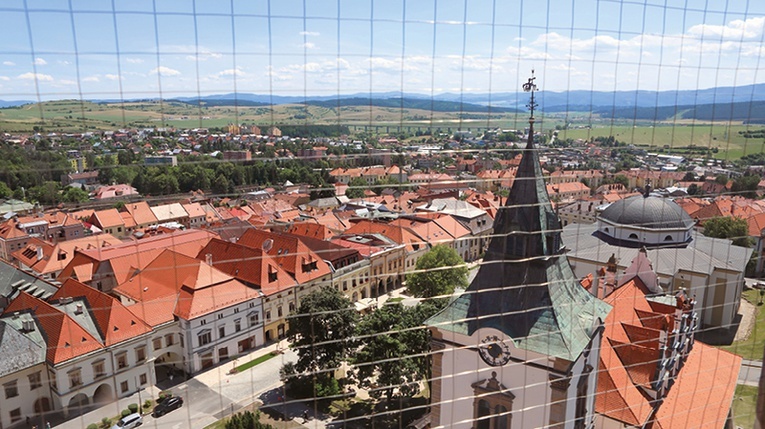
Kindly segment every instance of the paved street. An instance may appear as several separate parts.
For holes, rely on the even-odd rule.
[[[279,384],[279,370],[284,363],[296,360],[296,354],[290,350],[286,350],[278,356],[240,373],[234,374],[228,373],[234,364],[229,362],[198,375],[193,378],[170,389],[175,394],[184,398],[183,407],[157,419],[148,415],[144,417],[144,428],[176,429],[187,428],[201,428],[235,412],[256,400],[257,396]],[[84,415],[55,426],[58,429],[81,429],[92,423],[100,422],[103,417],[112,417],[116,415],[130,403],[139,403],[138,393],[92,411]],[[270,353],[276,349],[276,344],[272,344],[237,360],[236,365],[240,365],[265,354]],[[154,388],[141,392],[141,402],[151,396],[156,397],[160,390]],[[286,342],[281,342],[280,350],[284,349]]]

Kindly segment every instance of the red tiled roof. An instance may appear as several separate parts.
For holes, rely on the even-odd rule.
[[[139,201],[141,202],[126,203],[125,208],[132,216],[134,220],[137,225],[146,225],[153,224],[157,223],[157,218],[151,210],[147,202],[143,201]]]
[[[113,290],[116,293],[127,297],[138,303],[129,308],[153,326],[172,321],[176,315],[188,320],[258,296],[257,291],[247,287],[230,276],[196,259],[166,249],[138,274]]]
[[[272,240],[271,248],[266,252],[276,260],[281,267],[292,275],[299,284],[306,283],[329,274],[331,270],[321,257],[311,250],[295,236],[291,236],[254,229],[248,229],[240,238],[238,243],[253,248],[262,248],[264,242],[268,239]],[[306,272],[303,266],[316,262],[316,268]]]
[[[95,212],[91,218],[92,219],[92,223],[102,229],[110,227],[114,227],[124,225],[124,222],[121,215],[116,209],[112,208],[113,209],[100,210]]]
[[[4,311],[4,315],[28,311],[33,313],[38,326],[45,334],[47,349],[46,359],[50,363],[55,365],[90,352],[103,348],[100,342],[68,315],[44,301],[34,297],[22,291],[9,305]]]
[[[213,267],[240,280],[260,288],[264,295],[268,296],[287,289],[297,284],[290,274],[283,270],[275,260],[261,249],[254,248],[213,238],[197,255],[198,259],[205,260],[208,253],[212,256]],[[269,272],[277,276],[274,281],[269,281]]]
[[[53,300],[65,297],[84,298],[87,302],[89,310],[98,324],[99,330],[103,336],[103,345],[110,346],[135,337],[151,331],[151,327],[147,325],[144,321],[114,298],[108,295],[72,279],[66,281],[50,299]]]

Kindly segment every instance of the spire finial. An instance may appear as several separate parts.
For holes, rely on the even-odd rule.
[[[530,114],[529,123],[533,125],[534,119],[534,109],[538,106],[535,100],[535,91],[537,90],[537,86],[534,82],[536,78],[534,75],[534,68],[531,72],[531,77],[522,85],[524,92],[531,92],[530,102],[525,106],[530,109]]]

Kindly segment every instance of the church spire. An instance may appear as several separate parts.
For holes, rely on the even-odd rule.
[[[464,294],[454,301],[442,312],[432,318],[428,323],[470,335],[478,329],[488,327],[498,329],[515,341],[517,347],[574,361],[589,343],[599,320],[603,321],[611,308],[585,291],[576,278],[563,251],[559,219],[552,209],[538,155],[533,142],[534,111],[536,107],[534,73],[522,87],[531,94],[528,106],[531,113],[528,141],[506,204],[500,208],[495,219],[493,236],[477,274]]]

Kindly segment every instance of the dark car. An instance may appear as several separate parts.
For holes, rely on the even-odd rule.
[[[152,414],[153,417],[159,417],[171,411],[181,407],[183,404],[183,399],[177,396],[173,396],[165,399],[160,403],[154,407]]]

